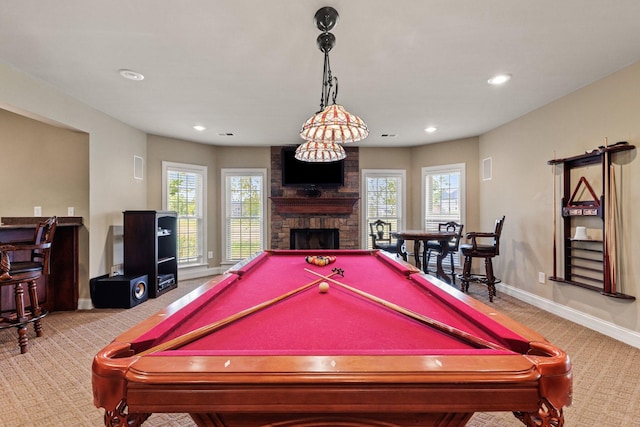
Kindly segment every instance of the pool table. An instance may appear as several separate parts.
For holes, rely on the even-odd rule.
[[[511,411],[527,426],[562,426],[563,407],[571,405],[572,380],[569,356],[531,330],[410,265],[380,250],[273,250],[261,252],[200,287],[118,337],[95,356],[92,369],[94,404],[104,409],[106,426],[140,426],[152,412],[187,412],[199,426],[464,426],[475,411]],[[326,256],[331,262],[324,266],[310,263],[312,255]]]

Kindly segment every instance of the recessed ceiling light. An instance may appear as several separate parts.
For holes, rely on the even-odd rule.
[[[201,125],[194,125],[193,128],[197,131],[201,132],[207,129],[205,128],[207,127],[205,127]]]
[[[433,133],[433,132],[437,131],[437,128],[433,126],[428,126],[430,127],[425,128],[425,132],[429,133]]]
[[[119,74],[123,77],[130,80],[136,81],[140,81],[144,79],[144,76],[140,73],[131,70],[125,69],[121,69],[120,71],[119,69]]]
[[[509,74],[501,74],[493,77],[488,80],[488,83],[492,85],[500,85],[505,83],[511,79],[511,75]]]

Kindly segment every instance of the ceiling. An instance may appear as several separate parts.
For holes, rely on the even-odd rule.
[[[339,78],[338,103],[367,122],[371,134],[359,146],[412,146],[480,135],[640,60],[640,0],[322,0],[186,0],[55,0],[0,0],[0,60],[119,120],[148,133],[215,145],[256,146],[298,144],[301,124],[319,108],[323,58],[314,41],[319,33],[313,22],[314,13],[323,6],[333,6],[341,17],[332,32],[338,41],[330,54],[332,73]],[[487,79],[497,73],[512,73],[511,81],[500,87],[488,86]],[[122,79],[119,69],[131,69],[146,76],[141,82]],[[439,130],[428,135],[423,129],[435,125]],[[208,128],[200,133],[192,129],[197,123]]]

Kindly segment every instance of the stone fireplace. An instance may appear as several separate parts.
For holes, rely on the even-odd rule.
[[[271,147],[271,249],[292,249],[292,230],[304,230],[305,235],[299,235],[303,240],[309,235],[309,241],[301,244],[318,244],[319,234],[314,234],[322,230],[336,230],[337,248],[344,249],[356,249],[360,248],[359,213],[359,188],[360,184],[358,147],[344,147],[347,154],[344,166],[344,186],[337,188],[319,188],[321,194],[316,197],[307,195],[304,188],[282,186],[281,147]],[[324,236],[322,244],[327,244]],[[309,249],[322,249],[313,246]]]

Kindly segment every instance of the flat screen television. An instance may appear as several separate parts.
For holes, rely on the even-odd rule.
[[[306,186],[329,187],[338,187],[344,185],[344,160],[333,162],[303,162],[295,158],[295,153],[296,147],[284,147],[281,154],[282,174],[282,186],[298,186],[302,187]]]

